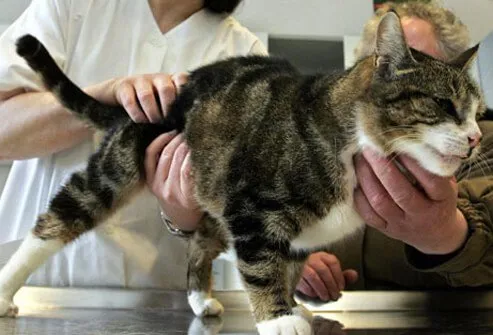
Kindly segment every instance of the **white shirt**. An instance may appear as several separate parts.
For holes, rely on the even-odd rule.
[[[174,73],[188,71],[207,63],[230,56],[254,53],[265,54],[265,49],[258,39],[231,17],[212,14],[205,10],[199,11],[164,35],[159,29],[146,0],[34,0],[28,8],[0,38],[0,90],[5,91],[20,87],[43,90],[39,80],[15,52],[15,40],[26,32],[35,35],[44,43],[57,62],[74,82],[83,87],[116,77],[147,73]],[[154,287],[174,289],[186,288],[186,242],[167,233],[160,220],[157,200],[146,191],[106,224],[82,236],[52,258],[27,280],[30,285],[78,286]],[[49,201],[74,170],[84,169],[88,157],[94,150],[93,141],[88,140],[75,147],[50,156],[14,162],[0,200],[0,245],[23,238],[34,225],[38,214],[46,211]]]

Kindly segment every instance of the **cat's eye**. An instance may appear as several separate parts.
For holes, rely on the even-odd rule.
[[[450,115],[456,117],[458,116],[457,111],[454,104],[450,99],[446,99],[435,97],[434,96],[433,100],[441,109],[445,111]]]

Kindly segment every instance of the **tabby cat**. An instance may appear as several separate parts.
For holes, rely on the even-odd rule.
[[[353,209],[353,193],[356,183],[352,157],[364,147],[371,147],[383,154],[407,153],[433,174],[451,176],[463,161],[476,155],[480,132],[475,118],[485,109],[481,94],[466,70],[477,48],[470,49],[449,65],[407,48],[399,18],[395,13],[389,13],[382,19],[378,29],[375,54],[360,61],[347,71],[335,75],[303,76],[286,61],[268,57],[236,57],[200,68],[192,72],[165,121],[160,124],[134,124],[123,108],[104,105],[88,96],[67,79],[38,40],[28,34],[17,42],[17,51],[42,78],[46,86],[67,107],[106,133],[99,150],[91,157],[86,170],[76,173],[52,200],[48,211],[39,217],[33,230],[0,273],[0,315],[15,315],[17,311],[11,299],[31,273],[50,256],[112,214],[145,185],[144,164],[145,149],[158,135],[174,129],[184,133],[192,154],[192,171],[196,185],[196,197],[206,214],[199,229],[190,240],[190,255],[188,280],[190,305],[197,315],[219,315],[223,310],[221,304],[211,297],[211,261],[230,246],[234,248],[238,258],[237,262],[260,334],[311,334],[310,313],[293,300],[293,290],[300,276],[300,270],[308,254],[361,228],[362,220]]]

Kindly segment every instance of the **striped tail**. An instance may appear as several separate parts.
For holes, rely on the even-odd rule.
[[[28,65],[36,72],[40,74],[46,88],[56,96],[63,106],[74,112],[82,118],[89,121],[98,128],[107,129],[121,122],[131,120],[123,107],[106,105],[100,102],[88,95],[81,89],[74,84],[62,71],[58,66],[42,43],[38,39],[31,35],[25,35],[18,39],[16,45],[18,54],[27,61]]]

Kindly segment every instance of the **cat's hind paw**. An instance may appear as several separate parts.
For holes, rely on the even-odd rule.
[[[299,315],[286,315],[278,318],[261,322],[257,324],[257,328],[260,335],[312,335],[312,328],[310,323],[303,317]]]
[[[219,317],[215,317],[207,318],[209,317],[201,318],[196,318],[192,322],[189,327],[188,331],[188,335],[217,335],[222,330],[223,324],[223,320]]]
[[[4,298],[0,297],[0,317],[16,317],[18,313],[18,307],[9,299]]]
[[[200,317],[209,316],[220,316],[224,312],[224,308],[220,302],[216,299],[210,297],[206,292],[193,291],[188,294],[188,300],[189,304],[193,311],[195,315]]]

